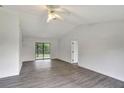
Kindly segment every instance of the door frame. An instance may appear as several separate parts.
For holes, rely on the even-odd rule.
[[[71,40],[71,63],[78,63],[79,59],[78,61],[79,57],[79,55],[78,51],[79,53],[78,48],[78,41],[77,40],[73,40],[72,42]],[[77,45],[74,45],[75,44]]]

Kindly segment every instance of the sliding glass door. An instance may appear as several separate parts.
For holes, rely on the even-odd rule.
[[[50,59],[50,43],[46,43],[36,42],[35,45],[35,58],[36,60],[41,59]]]

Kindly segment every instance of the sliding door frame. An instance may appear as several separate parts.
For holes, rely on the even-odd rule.
[[[49,42],[35,42],[35,60],[40,60],[51,59],[51,43]],[[36,54],[37,54],[36,51],[36,44],[43,44],[43,58],[41,59],[37,59]],[[44,55],[45,54],[44,51],[44,44],[49,44],[49,53],[50,57],[49,58],[45,58]]]

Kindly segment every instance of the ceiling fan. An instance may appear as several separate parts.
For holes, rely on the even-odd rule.
[[[46,5],[45,8],[47,9],[48,15],[47,22],[51,22],[49,21],[60,19],[58,20],[63,20],[63,17],[59,15],[63,14],[61,13],[66,14],[70,14],[70,13],[67,9],[63,8],[58,5]]]
[[[48,17],[46,21],[47,23],[53,20],[63,20],[63,19],[62,15],[65,14],[63,15],[68,14],[68,16],[71,12],[65,8],[61,7],[63,6],[57,5],[48,5],[44,6],[44,7],[47,12],[48,16]],[[3,7],[3,5],[0,5],[0,7]]]

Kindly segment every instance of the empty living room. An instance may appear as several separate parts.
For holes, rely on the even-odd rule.
[[[65,5],[57,4],[21,5],[15,4],[11,5],[1,4],[0,7],[0,88],[124,88],[124,5]]]

